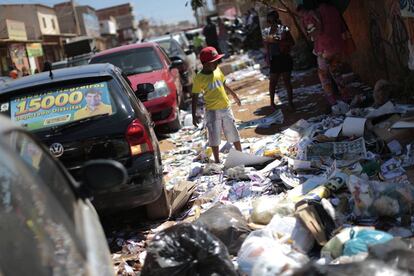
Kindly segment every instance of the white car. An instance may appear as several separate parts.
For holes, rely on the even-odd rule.
[[[191,46],[191,45],[184,32],[178,32],[180,33],[175,33],[158,37],[150,39],[149,41],[156,42],[158,43],[172,38],[173,39],[178,42],[181,47],[184,51],[186,55],[187,56],[186,61],[192,69],[192,70],[196,71],[197,67],[197,57]]]

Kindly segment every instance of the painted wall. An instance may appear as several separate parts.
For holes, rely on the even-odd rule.
[[[56,35],[60,34],[60,29],[58,21],[58,19],[54,10],[52,9],[47,9],[40,7],[37,10],[38,21],[40,26],[40,32],[44,35]]]
[[[384,78],[396,81],[401,81],[408,72],[408,64],[410,61],[414,70],[414,12],[407,12],[411,8],[414,11],[414,2],[403,0],[351,0],[349,5],[343,16],[348,26],[357,47],[356,51],[349,60],[349,62],[354,72],[358,74],[364,81],[372,85],[379,79]],[[298,38],[299,33],[292,20],[288,14],[280,13],[282,21],[290,27],[295,38]],[[293,10],[296,5],[296,0],[287,0],[285,1]],[[406,6],[402,17],[400,3]],[[409,59],[409,44],[412,49],[411,59]]]
[[[0,5],[0,19],[10,19],[20,21],[25,23],[27,38],[30,40],[38,40],[41,35],[40,27],[38,21],[36,9],[36,5]]]

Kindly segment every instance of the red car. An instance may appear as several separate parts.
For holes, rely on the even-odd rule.
[[[184,97],[180,80],[180,76],[177,67],[181,66],[184,61],[175,59],[172,63],[166,54],[157,43],[141,43],[122,46],[103,51],[97,54],[91,59],[90,63],[110,63],[120,68],[126,74],[137,97],[142,101],[144,105],[150,113],[157,129],[166,132],[177,132],[181,127],[179,116],[179,106]]]

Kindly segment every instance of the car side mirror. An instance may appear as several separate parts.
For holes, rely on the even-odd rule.
[[[190,48],[185,51],[186,56],[187,55],[190,55],[194,53],[194,50],[192,46],[190,46]]]
[[[97,160],[93,160],[85,163],[82,169],[81,175],[82,177],[82,183],[92,191],[98,191],[105,190],[121,185],[125,184],[128,178],[127,172],[124,166],[120,163],[113,160],[99,159]]]
[[[180,58],[172,58],[172,62],[170,66],[170,69],[177,68],[183,65],[184,65],[184,61]]]
[[[142,94],[140,93],[144,94],[147,94],[155,91],[155,88],[153,84],[149,83],[141,83],[143,84],[139,84],[138,83],[136,92]]]

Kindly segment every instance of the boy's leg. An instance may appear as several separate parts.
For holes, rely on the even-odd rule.
[[[333,81],[330,74],[329,69],[328,61],[321,56],[318,56],[318,75],[325,94],[326,99],[331,106],[335,105],[336,103],[336,99],[334,95]]]
[[[284,72],[282,75],[283,79],[287,92],[288,97],[288,101],[290,108],[294,109],[293,100],[293,90],[291,82],[291,72]]]
[[[335,83],[340,93],[340,95],[343,101],[348,102],[352,99],[351,94],[349,88],[346,83],[345,80],[342,75],[343,75],[343,71],[344,63],[340,55],[334,55],[329,61],[328,68],[333,80]]]
[[[270,76],[269,85],[270,101],[270,105],[276,109],[276,105],[274,101],[275,95],[276,90],[278,82],[280,75],[279,73],[271,73]]]
[[[218,111],[214,110],[215,111],[209,110],[206,113],[206,126],[208,131],[208,135],[209,145],[212,149],[214,158],[216,163],[220,163],[219,156],[219,147],[221,140],[221,121],[219,117],[218,116]]]
[[[241,142],[239,141],[235,142],[234,141],[234,146],[236,149],[237,150],[241,152],[242,152]]]
[[[217,146],[211,146],[212,149],[215,162],[216,163],[220,163],[219,154],[219,147]]]
[[[234,144],[234,146],[238,151],[242,151],[242,149],[240,141],[240,137],[239,133],[235,124],[235,121],[231,108],[229,108],[224,110],[220,110],[222,121],[222,125],[223,131],[227,141]]]

